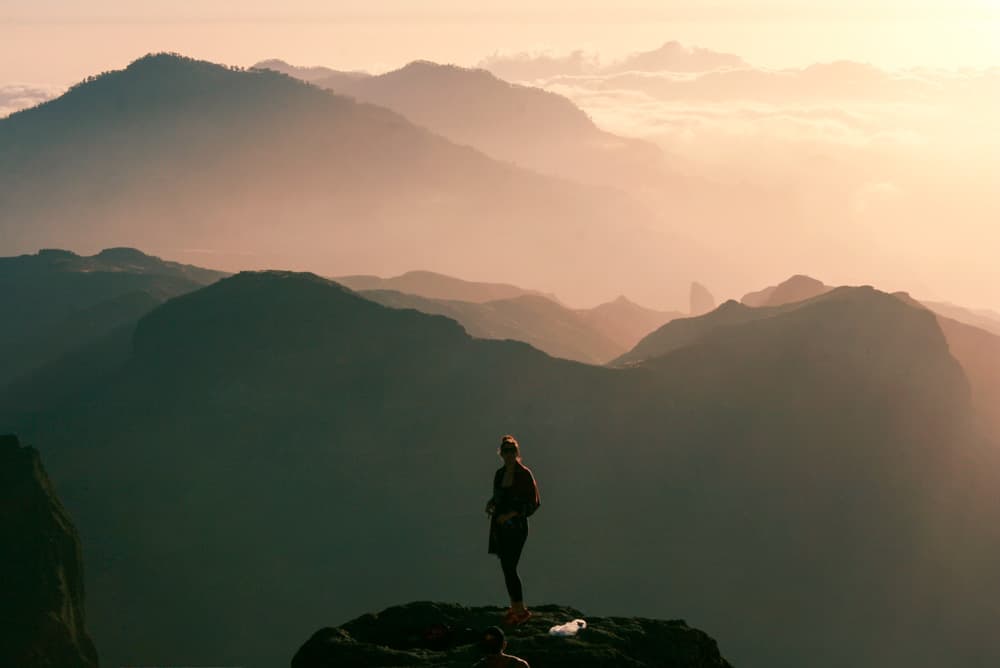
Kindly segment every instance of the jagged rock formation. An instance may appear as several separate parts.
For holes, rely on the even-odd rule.
[[[59,500],[40,461],[38,451],[31,447],[21,447],[17,438],[11,435],[0,435],[0,593],[0,665],[21,668],[96,668],[98,661],[96,649],[85,628],[84,609],[84,588],[80,542],[76,530]]]
[[[613,666],[691,668],[726,668],[732,665],[721,656],[716,641],[703,632],[690,627],[683,621],[620,617],[588,617],[578,610],[566,606],[545,605],[533,608],[534,616],[524,625],[507,630],[508,652],[525,660],[534,668],[607,668]],[[359,617],[340,626],[320,629],[298,650],[291,662],[292,668],[323,668],[335,666],[431,666],[442,668],[467,668],[484,655],[478,643],[482,629],[497,624],[504,612],[498,607],[465,607],[460,605],[430,602],[415,602]],[[568,638],[549,635],[549,628],[576,618],[585,618],[589,625],[576,636]]]
[[[716,305],[715,299],[705,286],[697,282],[692,282],[690,290],[690,314],[693,316],[701,315],[714,309]]]

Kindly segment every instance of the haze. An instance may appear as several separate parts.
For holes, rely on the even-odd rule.
[[[198,3],[98,1],[87,5],[12,0],[0,12],[0,116],[51,97],[83,77],[122,67],[147,52],[173,51],[219,63],[247,66],[273,56],[295,64],[384,73],[417,59],[487,68],[503,79],[541,87],[568,97],[606,131],[650,140],[662,148],[673,169],[686,177],[752,190],[750,201],[724,198],[714,212],[664,210],[669,234],[679,235],[705,250],[706,260],[644,295],[611,276],[607,290],[560,296],[587,307],[627,290],[660,308],[679,308],[689,280],[701,280],[719,297],[737,297],[751,287],[778,282],[792,273],[809,273],[831,283],[871,283],[888,290],[905,290],[919,297],[1000,310],[997,176],[1000,165],[1000,40],[1000,3],[991,0],[838,2],[635,2],[623,10],[608,2],[507,2],[501,7],[452,2],[387,2],[374,9],[361,2],[243,2],[238,9],[219,0]],[[690,68],[672,62],[635,69],[630,53],[654,52],[672,39],[691,56]],[[413,266],[400,257],[376,267],[336,266],[323,273],[399,273],[411,269],[448,270],[440,266]],[[697,60],[698,54],[729,54],[742,64],[728,68]],[[464,277],[475,280],[509,279],[485,268]],[[149,247],[153,251],[176,258],[183,247]],[[559,282],[544,277],[533,288],[552,292]],[[95,253],[100,245],[74,249]]]

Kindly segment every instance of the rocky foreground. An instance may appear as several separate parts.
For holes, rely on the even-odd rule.
[[[23,668],[97,668],[98,662],[97,651],[86,629],[84,614],[84,590],[80,540],[67,512],[58,499],[40,460],[38,451],[31,447],[22,447],[14,435],[0,435],[0,622],[0,666]]]
[[[721,656],[716,641],[703,632],[690,627],[682,620],[661,620],[625,617],[590,617],[573,608],[555,605],[533,607],[534,617],[519,627],[505,627],[508,644],[507,652],[523,658],[534,668],[646,668],[731,668],[731,664]],[[468,668],[484,655],[479,643],[483,628],[499,623],[505,611],[498,607],[471,607],[437,602],[414,602],[364,615],[339,626],[320,629],[300,648],[291,661],[292,668],[326,668],[356,666]],[[550,636],[549,629],[577,618],[586,620],[588,626],[572,637]]]

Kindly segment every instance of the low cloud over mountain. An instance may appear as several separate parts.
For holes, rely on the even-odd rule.
[[[32,84],[0,84],[0,119],[19,110],[35,106],[58,95],[65,89],[61,86]]]
[[[633,71],[638,72],[703,72],[722,68],[743,67],[747,63],[738,56],[700,47],[688,47],[676,41],[670,41],[653,50],[633,53],[620,60],[602,66],[599,54],[589,54],[580,49],[563,56],[543,52],[539,53],[522,52],[509,54],[496,53],[480,61],[479,66],[493,72],[502,78],[515,81],[526,81],[565,75],[604,74]]]
[[[708,179],[756,186],[771,192],[767,202],[795,202],[779,214],[754,217],[754,211],[732,212],[744,221],[712,238],[724,255],[738,262],[742,249],[753,248],[759,260],[773,251],[773,240],[782,239],[798,255],[767,258],[786,275],[807,268],[844,282],[872,282],[899,289],[913,289],[930,297],[998,308],[1000,271],[991,250],[1000,246],[1000,231],[991,223],[1000,217],[1000,202],[993,194],[1000,153],[1000,69],[962,70],[913,69],[890,71],[865,62],[836,61],[799,68],[773,69],[746,64],[703,71],[678,71],[677,67],[638,71],[584,70],[534,80],[535,84],[569,97],[607,131],[656,142],[675,162]]]

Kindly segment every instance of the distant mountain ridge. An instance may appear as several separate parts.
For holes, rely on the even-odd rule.
[[[280,59],[270,59],[261,61],[254,65],[252,69],[262,69],[273,70],[308,82],[317,83],[326,87],[323,82],[334,80],[341,78],[349,79],[356,78],[364,78],[372,75],[358,71],[347,72],[321,66],[306,67],[294,66]]]
[[[327,279],[288,272],[242,273],[164,303],[138,322],[129,358],[81,400],[47,409],[17,425],[46,448],[51,470],[91,552],[89,580],[106,592],[129,591],[128,600],[95,595],[92,624],[109,664],[139,655],[158,663],[200,656],[225,665],[265,666],[285,661],[317,618],[349,619],[378,601],[430,592],[443,601],[503,595],[494,557],[487,555],[482,505],[489,493],[498,433],[515,432],[549,502],[535,518],[522,572],[534,600],[566,600],[654,617],[689,616],[719,639],[733,663],[786,668],[873,668],[889,665],[991,665],[1000,655],[992,629],[1000,579],[1000,513],[990,501],[1000,483],[997,450],[978,433],[967,380],[930,312],[870,288],[841,288],[768,317],[717,328],[703,339],[631,369],[609,369],[552,358],[521,342],[472,339],[451,319],[382,307]],[[247,637],[245,629],[269,615],[269,633]],[[0,429],[14,423],[0,401]],[[428,485],[428,461],[441,475]],[[736,313],[758,310],[728,302]]]
[[[461,301],[428,299],[393,291],[369,290],[358,293],[384,306],[395,308],[412,308],[425,313],[449,316],[460,323],[470,336],[493,339],[511,339],[525,342],[553,356],[591,364],[602,364],[621,353],[620,346],[606,337],[579,314],[545,297],[534,295],[525,295],[479,303]]]
[[[622,351],[630,349],[647,334],[673,319],[684,317],[683,313],[676,311],[665,311],[647,308],[635,303],[622,295],[613,300],[589,309],[578,310],[578,313],[598,331],[616,343]]]
[[[325,91],[273,71],[242,71],[168,54],[157,54],[75,86],[63,96],[0,120],[0,198],[6,203],[0,233],[14,252],[58,244],[84,248],[100,245],[134,245],[187,262],[211,264],[222,269],[271,267],[390,274],[417,265],[460,276],[480,273],[483,266],[504,268],[526,284],[545,285],[569,299],[583,301],[598,292],[608,272],[620,277],[621,285],[642,300],[648,285],[671,285],[670,276],[683,274],[698,257],[659,223],[661,218],[631,196],[612,188],[584,186],[499,162],[417,126],[395,112]],[[683,260],[667,264],[653,260],[669,247]]]
[[[344,276],[332,277],[335,281],[356,291],[381,290],[391,290],[426,298],[480,303],[502,299],[509,299],[527,295],[541,296],[558,303],[558,298],[554,295],[509,284],[469,281],[429,271],[415,270],[390,278],[366,275]]]
[[[834,288],[808,276],[796,275],[777,285],[745,295],[740,303],[731,300],[703,317],[674,320],[644,338],[631,350],[610,362],[614,366],[640,365],[688,346],[695,345],[725,328],[779,315],[829,296],[835,298],[849,288]],[[968,309],[952,305],[918,301],[905,293],[896,293],[895,297],[910,305],[933,313],[954,357],[961,365],[971,385],[973,399],[978,411],[991,433],[1000,436],[1000,335],[989,329],[989,320]]]
[[[17,378],[80,347],[93,343],[121,327],[132,325],[143,315],[167,299],[196,289],[224,277],[226,273],[162,260],[133,248],[107,248],[92,256],[82,256],[67,250],[43,249],[36,254],[0,258],[0,311],[5,323],[0,332],[0,388]]]
[[[470,335],[483,338],[512,339],[526,342],[551,355],[591,364],[603,364],[625,352],[646,334],[681,314],[644,308],[621,296],[615,300],[589,309],[571,309],[562,305],[555,296],[506,284],[476,283],[429,272],[415,271],[387,279],[371,276],[336,277],[336,281],[385,306],[396,308],[412,308],[425,313],[444,315],[456,319]]]
[[[540,172],[594,184],[619,186],[626,189],[664,187],[671,176],[661,150],[650,142],[618,136],[599,129],[587,115],[567,98],[542,89],[506,82],[487,71],[417,60],[399,69],[380,75],[347,79],[341,74],[322,79],[308,78],[311,82],[357,99],[392,109],[414,122],[457,143],[470,145],[492,157]],[[300,76],[286,68],[290,76]],[[267,68],[266,62],[254,67]]]
[[[775,286],[771,286],[760,291],[748,293],[742,297],[741,303],[751,307],[778,306],[799,301],[803,301],[824,294],[833,289],[820,281],[804,275],[796,275]]]

